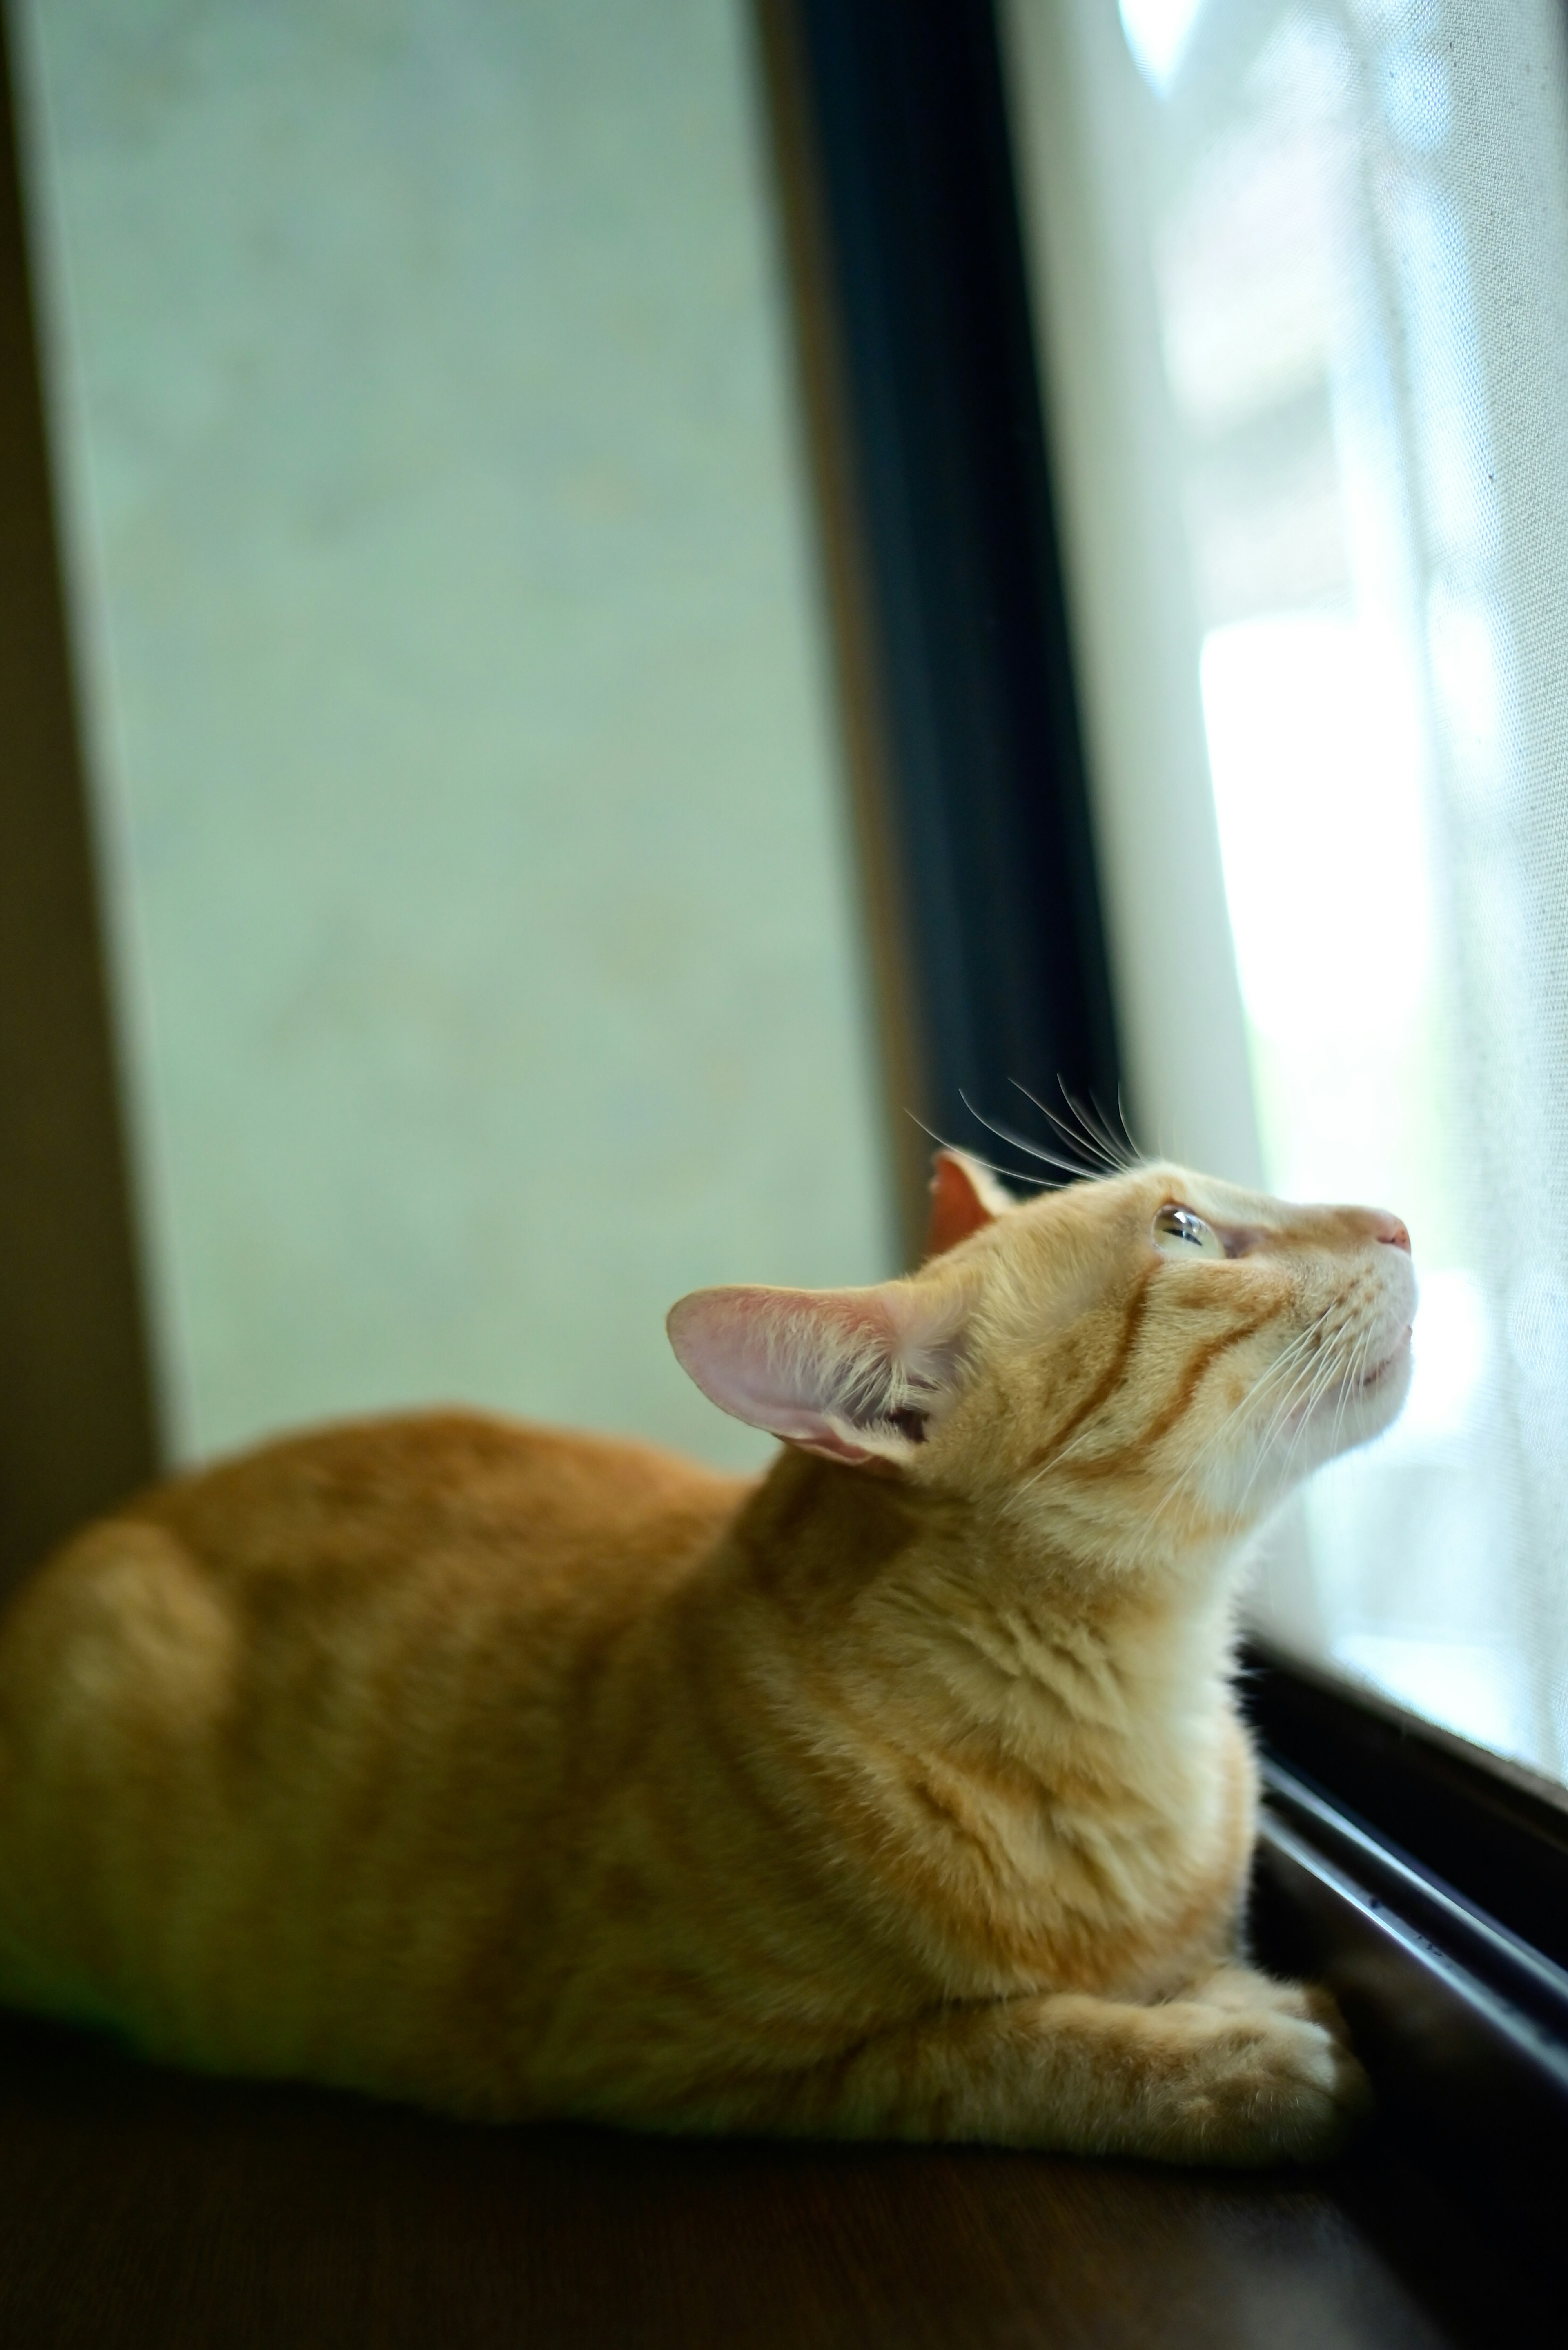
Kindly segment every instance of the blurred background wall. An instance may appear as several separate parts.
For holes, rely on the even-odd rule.
[[[168,1443],[182,1458],[323,1414],[449,1398],[664,1439],[736,1462],[767,1447],[705,1406],[668,1357],[661,1316],[685,1288],[733,1278],[819,1284],[875,1280],[894,1263],[886,1152],[760,122],[741,0],[13,0],[47,355],[120,1040]]]

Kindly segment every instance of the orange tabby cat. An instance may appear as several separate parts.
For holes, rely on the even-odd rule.
[[[1241,2164],[1315,2156],[1335,2143],[1364,2087],[1327,2004],[1250,1970],[1236,1943],[1253,1831],[1254,1769],[1229,1688],[1238,1546],[1292,1477],[1389,1421],[1406,1390],[1414,1284],[1405,1228],[1373,1211],[1293,1208],[1159,1165],[1012,1205],[971,1161],[939,1159],[930,1259],[914,1276],[860,1292],[699,1292],[670,1316],[675,1352],[710,1398],[789,1442],[760,1482],[728,1479],[649,1450],[454,1412],[369,1422],[292,1440],[162,1486],[77,1538],[13,1602],[0,1638],[0,1998],[122,2029],[142,2050],[209,2069],[342,2083],[474,2116],[580,2116],[657,2127],[950,2138]]]

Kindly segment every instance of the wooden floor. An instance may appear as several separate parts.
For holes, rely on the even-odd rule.
[[[581,2129],[493,2131],[444,2125],[342,2096],[204,2083],[135,2064],[91,2040],[0,2018],[0,2344],[35,2350],[168,2344],[174,2350],[348,2350],[624,2345],[869,2350],[1407,2350],[1561,2340],[1531,2311],[1465,2213],[1442,2205],[1397,2151],[1373,2141],[1333,2174],[1281,2178],[1193,2174],[978,2151],[792,2148],[746,2143],[660,2143]]]

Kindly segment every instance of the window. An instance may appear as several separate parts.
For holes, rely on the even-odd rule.
[[[1254,1620],[1274,1645],[1556,1781],[1568,1778],[1568,91],[1562,10],[1544,0],[1016,0],[1007,12],[1056,452],[1127,1059],[1144,1139],[1289,1195],[1390,1204],[1411,1223],[1422,1287],[1412,1400],[1390,1435],[1314,1482],[1264,1560]]]

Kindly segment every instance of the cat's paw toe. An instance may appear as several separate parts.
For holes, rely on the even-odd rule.
[[[1264,2010],[1319,2024],[1342,2042],[1349,2038],[1343,2017],[1334,1995],[1321,1985],[1278,1980],[1236,1963],[1220,1969],[1188,1994],[1200,2004],[1229,2013],[1256,2014]]]
[[[1216,2033],[1188,2088],[1182,2120],[1193,2142],[1193,2159],[1240,2165],[1319,2161],[1337,2152],[1372,2108],[1373,2095],[1366,2074],[1346,2043],[1336,2008],[1334,2028],[1311,2018],[1272,2009],[1229,2021]]]

